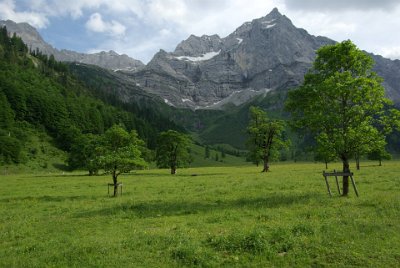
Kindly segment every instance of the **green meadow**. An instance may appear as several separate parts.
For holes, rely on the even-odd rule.
[[[0,267],[175,267],[180,266],[223,267],[397,267],[400,262],[400,161],[387,161],[379,168],[375,162],[365,162],[354,176],[361,196],[357,198],[352,190],[348,197],[339,197],[332,178],[330,182],[334,196],[329,198],[322,174],[324,165],[313,163],[273,163],[270,173],[260,173],[261,168],[253,166],[193,168],[179,169],[177,175],[171,176],[168,170],[152,170],[139,171],[120,176],[123,186],[123,194],[115,199],[107,195],[107,184],[111,182],[111,175],[89,177],[82,173],[65,173],[59,172],[34,174],[0,175]],[[340,163],[330,165],[330,169],[340,169]]]

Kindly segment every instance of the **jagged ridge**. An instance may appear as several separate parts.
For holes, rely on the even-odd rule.
[[[193,109],[204,108],[223,108],[223,105],[214,104],[228,102],[238,104],[248,101],[249,92],[259,92],[253,96],[260,95],[267,90],[285,90],[299,85],[302,81],[305,73],[309,70],[315,57],[315,51],[322,46],[336,42],[325,37],[313,36],[303,29],[296,28],[288,18],[275,9],[264,17],[245,23],[225,38],[221,38],[217,35],[199,37],[192,35],[177,46],[174,52],[168,53],[162,50],[156,54],[145,68],[131,75],[149,92],[160,96],[170,105],[178,107],[188,107]],[[400,102],[400,61],[393,61],[377,56],[373,56],[377,63],[375,69],[378,74],[384,77],[388,97],[396,102]],[[222,101],[227,98],[233,101]]]
[[[34,27],[33,27],[27,23],[16,23],[10,20],[5,21],[0,21],[0,26],[6,26],[8,31],[11,33],[15,33],[22,38],[22,39],[32,51],[38,49],[44,54],[49,55],[54,55],[55,59],[59,61],[74,62],[80,62],[82,63],[96,65],[103,68],[114,70],[125,70],[136,71],[144,67],[144,65],[141,61],[131,58],[124,54],[120,55],[113,51],[112,50],[107,52],[103,51],[98,53],[90,54],[80,53],[73,51],[62,49],[64,50],[59,50],[46,43]]]

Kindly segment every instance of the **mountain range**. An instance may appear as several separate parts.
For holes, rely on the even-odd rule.
[[[64,49],[60,50],[53,47],[49,44],[45,42],[36,29],[27,23],[16,23],[10,20],[0,21],[0,26],[5,26],[10,33],[16,33],[28,45],[31,50],[38,50],[47,55],[54,55],[55,59],[59,61],[71,62],[75,62],[96,65],[106,69],[117,70],[126,70],[135,71],[144,67],[144,65],[141,61],[131,58],[124,54],[120,55],[113,51],[112,50],[107,52],[103,51],[98,53],[91,54],[81,53]]]
[[[306,30],[295,27],[289,19],[275,8],[266,16],[243,24],[232,33],[222,38],[217,35],[204,35],[200,37],[193,35],[178,44],[174,52],[158,51],[147,65],[126,55],[120,55],[113,51],[90,54],[79,53],[67,50],[59,50],[46,43],[35,29],[27,23],[15,23],[11,21],[0,21],[0,25],[5,25],[10,32],[14,32],[18,35],[33,49],[38,49],[48,55],[53,54],[57,60],[96,65],[109,70],[120,71],[119,80],[125,75],[127,83],[133,83],[145,92],[158,96],[167,104],[178,108],[203,109],[222,109],[232,104],[237,106],[256,98],[264,96],[271,91],[284,91],[297,86],[302,82],[304,75],[310,68],[315,57],[315,51],[321,46],[335,43],[335,41],[325,37],[310,35]],[[387,59],[377,55],[370,54],[375,60],[374,71],[384,78],[384,86],[388,97],[398,104],[400,103],[400,61]],[[130,101],[123,97],[124,101]]]

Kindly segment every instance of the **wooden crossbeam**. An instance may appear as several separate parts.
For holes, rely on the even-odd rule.
[[[355,181],[353,177],[353,173],[351,172],[336,172],[336,170],[333,171],[335,172],[327,172],[323,171],[323,175],[325,180],[329,195],[332,196],[332,194],[328,180],[328,178],[326,177],[333,176],[335,177],[337,188],[340,195],[341,193],[340,187],[339,185],[338,176],[347,176],[351,178],[351,181],[355,192],[358,198],[359,195],[358,192],[355,182]]]
[[[323,176],[353,176],[353,173],[351,172],[327,172],[323,171]]]

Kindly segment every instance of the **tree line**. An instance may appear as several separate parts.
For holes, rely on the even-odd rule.
[[[166,124],[158,124],[153,120],[147,119],[137,112],[140,108],[115,107],[95,98],[89,89],[69,71],[68,65],[56,61],[52,55],[48,57],[37,50],[31,52],[20,38],[14,34],[10,36],[5,27],[0,27],[0,108],[0,163],[19,163],[24,160],[22,150],[27,139],[25,134],[29,128],[35,128],[44,131],[52,137],[56,146],[61,149],[69,152],[75,141],[82,135],[101,135],[108,129],[117,124],[124,126],[129,131],[135,128],[141,139],[154,148],[158,133],[163,130],[180,128],[170,122]],[[163,120],[162,116],[158,116],[158,122]]]

